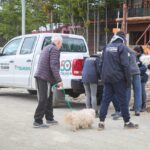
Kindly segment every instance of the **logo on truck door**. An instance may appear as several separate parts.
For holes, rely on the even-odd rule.
[[[0,63],[0,70],[4,70],[2,71],[6,70],[5,71],[9,70],[9,64],[7,63]]]
[[[69,60],[62,60],[60,64],[60,71],[61,75],[67,75],[71,74],[71,61]]]

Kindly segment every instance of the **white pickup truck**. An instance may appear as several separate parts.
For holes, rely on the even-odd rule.
[[[71,85],[71,81],[73,80],[77,80],[81,79],[83,61],[84,57],[88,57],[89,53],[87,45],[85,40],[82,36],[69,34],[53,33],[39,33],[37,34],[30,34],[16,37],[10,40],[2,49],[0,53],[0,87],[1,87],[24,88],[28,90],[30,94],[35,94],[36,90],[34,74],[36,70],[39,57],[40,53],[46,45],[47,45],[51,42],[51,38],[53,34],[60,34],[63,38],[63,45],[61,49],[60,66],[60,73],[64,84],[64,88],[66,93],[73,97],[77,97],[80,93],[74,93],[72,88]]]

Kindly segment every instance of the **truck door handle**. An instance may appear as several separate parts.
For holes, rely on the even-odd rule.
[[[27,60],[25,61],[27,62],[31,62],[31,60],[29,59]]]
[[[14,63],[14,61],[12,60],[10,60],[9,63]]]

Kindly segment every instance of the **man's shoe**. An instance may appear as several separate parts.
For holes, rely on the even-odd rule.
[[[41,123],[34,122],[33,125],[34,128],[49,128],[49,126],[45,124]]]
[[[51,125],[55,125],[58,124],[58,121],[57,121],[53,119],[54,120],[46,120],[46,123]]]
[[[124,126],[125,129],[138,129],[139,127],[139,125],[137,124],[131,123],[133,122],[127,122],[129,123],[125,123]]]
[[[140,116],[140,112],[135,112],[135,116]]]
[[[98,125],[98,129],[99,131],[104,130],[105,126],[104,127],[104,123],[99,123]]]

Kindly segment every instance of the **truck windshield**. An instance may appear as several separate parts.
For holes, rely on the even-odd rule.
[[[63,37],[63,42],[61,50],[61,52],[85,52],[87,51],[86,48],[84,40],[76,38],[67,37]],[[45,37],[43,44],[42,49],[46,46],[51,43],[51,37]]]

